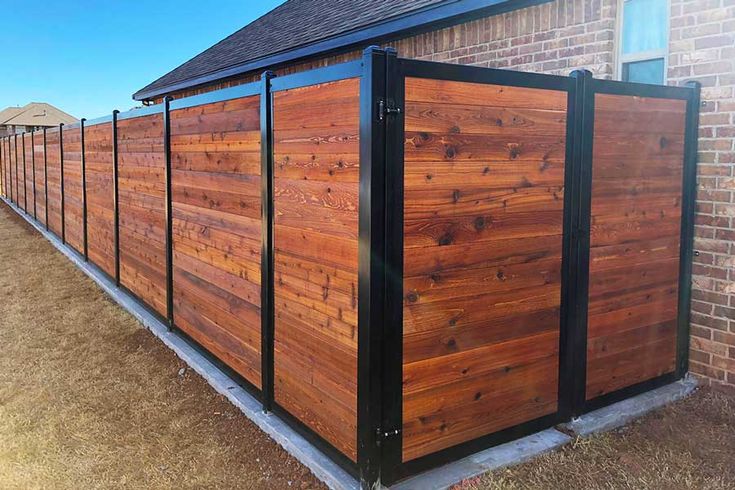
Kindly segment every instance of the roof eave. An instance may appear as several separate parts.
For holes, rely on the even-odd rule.
[[[354,47],[368,43],[378,43],[392,40],[408,35],[417,34],[476,18],[495,15],[549,2],[553,0],[459,0],[459,1],[412,13],[337,36],[251,61],[243,64],[230,67],[184,81],[148,90],[142,89],[133,95],[134,100],[141,101],[155,98],[177,91],[187,89],[261,69],[270,68],[319,56],[323,56],[340,51],[347,51]]]

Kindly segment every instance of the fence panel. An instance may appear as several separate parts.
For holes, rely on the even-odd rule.
[[[7,137],[0,138],[0,158],[2,159],[3,179],[3,193],[6,198],[10,198],[10,190],[9,181],[10,177],[9,168],[8,143]]]
[[[83,206],[81,164],[81,130],[80,126],[70,128],[64,127],[62,133],[63,144],[64,202],[65,238],[68,244],[78,252],[83,254]]]
[[[680,238],[681,226],[682,173],[684,156],[686,100],[680,100],[597,93],[595,97],[592,186],[586,399],[591,399],[674,371],[676,360]]]
[[[27,213],[32,214],[33,212],[33,202],[34,196],[32,175],[33,177],[33,156],[32,151],[33,151],[30,133],[24,133],[22,140],[22,149],[23,155],[21,160],[23,164],[22,174],[24,185],[24,195],[23,208]]]
[[[85,126],[85,155],[86,167],[88,220],[88,254],[91,261],[110,276],[115,276],[114,221],[114,198],[112,144],[112,129],[110,121],[99,124]]]
[[[61,237],[62,230],[61,201],[61,169],[59,131],[57,127],[47,131],[47,140],[46,151],[47,165],[48,207],[48,221],[49,229],[59,237]]]
[[[348,80],[282,91],[274,93],[274,176],[275,348],[275,401],[316,431],[351,459],[356,460],[357,324],[359,153],[359,79]]]
[[[45,156],[44,147],[44,132],[40,130],[33,132],[33,150],[35,165],[35,172],[34,176],[36,189],[36,217],[38,221],[44,225],[46,224],[46,207],[45,188],[46,184],[45,179],[45,165],[44,160]]]
[[[163,153],[163,119],[161,114],[118,120],[118,163],[120,283],[162,315],[166,316],[165,186],[165,157]]]
[[[406,78],[404,197],[403,421],[403,461],[407,461],[488,434],[557,412],[567,92],[439,80]]]
[[[171,134],[174,318],[176,325],[199,342],[256,387],[261,387],[261,209],[259,96],[249,96],[174,110],[170,113]]]

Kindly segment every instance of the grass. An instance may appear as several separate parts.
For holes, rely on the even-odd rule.
[[[735,489],[735,398],[734,394],[708,389],[701,389],[692,396],[651,413],[618,430],[575,441],[562,449],[547,454],[521,465],[494,472],[463,482],[455,490],[576,489],[659,489],[663,490],[686,489]]]
[[[0,443],[0,489],[158,488],[324,488],[312,474],[258,429],[123,310],[113,303],[99,288],[4,204],[0,204]],[[500,489],[735,489],[735,395],[703,389],[691,397],[659,410],[617,431],[585,439],[521,465],[474,478],[457,486],[461,490]]]
[[[313,475],[269,438],[185,365],[169,350],[112,301],[43,238],[4,205],[0,204],[0,441],[0,489],[159,488],[322,488]]]

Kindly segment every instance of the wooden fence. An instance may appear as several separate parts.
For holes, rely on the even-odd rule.
[[[360,61],[252,83],[67,126],[0,139],[1,188],[4,198],[59,238],[169,326],[218,359],[248,390],[366,484],[387,483],[489,446],[518,437],[682,377],[687,369],[698,88],[660,87],[596,80],[587,71],[559,77],[402,60],[394,52],[370,49]]]

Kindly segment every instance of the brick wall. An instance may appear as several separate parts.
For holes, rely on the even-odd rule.
[[[688,80],[698,80],[703,86],[701,115],[697,216],[695,249],[700,254],[694,259],[691,370],[708,382],[735,387],[735,229],[735,92],[735,0],[671,0],[671,22],[668,84],[682,84]],[[553,2],[463,24],[389,43],[403,57],[480,66],[565,75],[578,68],[589,68],[597,78],[613,78],[615,74],[615,40],[618,0],[559,0]],[[296,65],[276,71],[281,75],[359,58],[362,50]],[[199,89],[176,93],[176,98],[256,80],[260,74],[254,73]]]
[[[690,370],[711,383],[735,387],[735,242],[735,106],[735,0],[672,0],[669,67],[669,83],[678,84],[688,80],[696,80],[701,83],[703,104],[701,108],[695,250],[699,253],[693,267],[692,336],[691,341]]]

